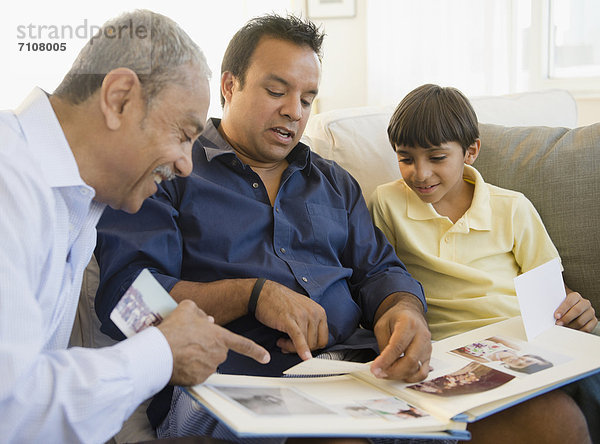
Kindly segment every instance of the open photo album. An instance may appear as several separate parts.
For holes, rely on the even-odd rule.
[[[374,378],[368,364],[313,358],[287,370],[284,377],[277,378],[220,374],[213,374],[202,384],[185,388],[188,394],[222,421],[240,437],[265,436],[304,436],[407,437],[468,439],[467,424],[568,383],[600,371],[600,336],[553,325],[529,340],[520,316],[434,342],[429,376],[418,384]],[[145,269],[134,282],[111,314],[111,318],[127,336],[159,322],[177,305],[149,272]]]
[[[270,378],[214,374],[203,384],[188,388],[188,393],[223,421],[240,436],[362,436],[467,438],[466,424],[596,372],[600,369],[600,337],[556,325],[527,343],[521,317],[490,325],[434,343],[429,378],[419,383],[406,383],[376,378],[369,372],[369,364],[349,363],[314,358],[286,371],[288,378]]]

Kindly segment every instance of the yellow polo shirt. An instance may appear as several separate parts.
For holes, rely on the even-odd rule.
[[[425,203],[401,180],[378,186],[371,199],[370,208],[374,223],[382,230],[413,277],[423,284],[428,305],[427,318],[433,338],[437,340],[515,316],[520,314],[513,281],[516,276],[559,256],[537,212],[529,200],[521,193],[504,189],[485,183],[478,171],[465,164],[464,179],[476,184],[471,206],[456,223],[438,214],[431,204]]]

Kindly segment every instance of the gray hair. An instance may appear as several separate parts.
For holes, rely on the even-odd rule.
[[[72,67],[53,94],[75,104],[85,101],[99,89],[106,74],[115,68],[128,68],[136,73],[141,83],[145,100],[147,104],[168,84],[178,83],[182,84],[185,80],[183,71],[179,68],[185,65],[195,67],[200,75],[210,79],[211,73],[204,55],[200,49],[184,31],[171,19],[148,10],[137,10],[123,14],[105,23],[80,52]]]

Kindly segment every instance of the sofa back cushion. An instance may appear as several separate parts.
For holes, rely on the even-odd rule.
[[[546,90],[499,96],[470,98],[470,101],[474,108],[480,123],[489,123],[507,126],[540,126],[563,127],[571,128],[577,126],[577,104],[573,96],[567,90],[552,89]]]
[[[600,179],[600,123],[573,129],[554,127],[507,127],[480,123],[482,146],[480,154],[474,165],[487,182],[501,187],[520,191],[530,199],[540,214],[545,225],[561,256],[563,262],[565,283],[574,290],[578,291],[586,298],[591,300],[597,312],[600,312]]]
[[[345,169],[359,182],[364,196],[367,201],[378,185],[399,179],[400,175],[397,157],[387,138],[387,126],[394,108],[390,107],[365,107],[336,110],[314,116],[309,121],[303,139],[311,148],[315,152],[328,159],[334,160]]]

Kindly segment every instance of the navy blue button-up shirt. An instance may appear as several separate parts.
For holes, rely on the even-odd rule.
[[[161,184],[157,193],[145,202],[140,211],[133,215],[107,209],[99,224],[96,255],[101,267],[101,280],[96,301],[96,310],[102,323],[102,331],[119,338],[120,334],[109,318],[110,312],[140,271],[147,266],[168,292],[180,280],[206,282],[223,279],[265,277],[306,295],[325,308],[330,333],[328,347],[359,346],[366,341],[364,331],[355,334],[359,325],[372,328],[377,307],[392,292],[408,292],[418,296],[425,305],[422,287],[408,273],[381,232],[373,225],[358,184],[349,174],[335,163],[312,153],[306,145],[299,143],[288,156],[289,166],[283,175],[275,203],[271,205],[266,189],[258,175],[248,166],[243,164],[217,130],[220,120],[212,119],[193,149],[193,173],[189,176]],[[281,353],[275,343],[283,334],[264,326],[249,315],[229,323],[226,327],[258,342],[272,353],[272,363],[264,366],[232,352],[220,368],[222,372],[273,375],[300,361],[298,356]],[[371,345],[376,344],[370,332]]]

